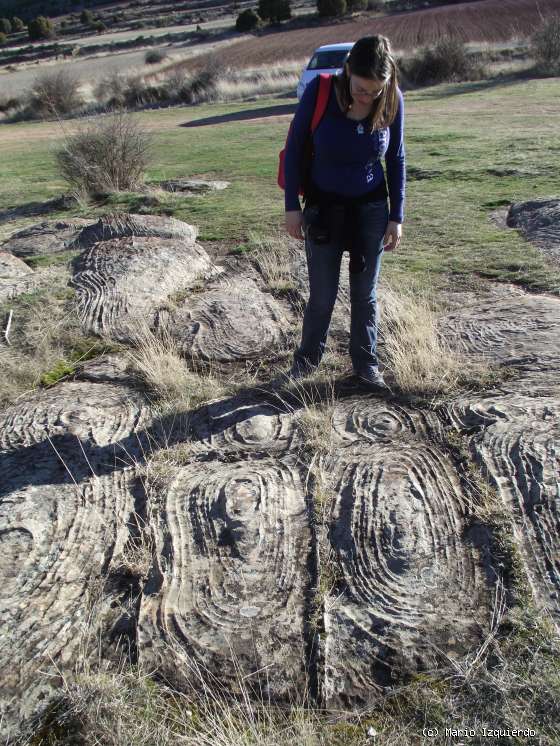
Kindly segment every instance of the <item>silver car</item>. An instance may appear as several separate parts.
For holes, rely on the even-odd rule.
[[[329,44],[318,47],[314,52],[307,66],[304,70],[299,81],[296,92],[298,100],[300,100],[307,85],[314,77],[322,73],[336,74],[341,71],[345,62],[354,43],[349,43]]]

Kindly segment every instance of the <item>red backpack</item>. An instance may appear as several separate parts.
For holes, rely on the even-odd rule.
[[[330,94],[332,75],[322,73],[320,76],[319,87],[312,120],[310,133],[313,133],[320,122],[323,116],[327,106]],[[279,162],[277,180],[279,186],[285,190],[285,166],[284,164],[286,147],[292,130],[293,122],[292,119],[286,140],[286,144],[279,154]],[[309,163],[312,151],[311,146],[311,136],[309,136],[304,151],[304,168],[301,175],[305,175],[305,167],[310,165]],[[303,196],[304,192],[303,183],[299,185],[299,194]]]

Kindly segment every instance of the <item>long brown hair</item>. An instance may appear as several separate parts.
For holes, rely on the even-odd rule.
[[[350,73],[360,77],[376,79],[385,82],[383,91],[379,97],[374,99],[370,113],[367,118],[369,132],[373,132],[376,129],[389,126],[393,121],[396,115],[398,107],[398,101],[397,88],[398,84],[396,63],[393,57],[389,40],[384,35],[361,37],[351,49],[350,54],[341,74],[334,78],[341,103],[345,113],[351,108],[352,100],[350,89],[350,77],[348,73],[348,67]]]

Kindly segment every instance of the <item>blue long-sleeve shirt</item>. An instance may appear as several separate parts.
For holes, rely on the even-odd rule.
[[[347,118],[340,108],[332,80],[329,101],[323,117],[313,135],[313,157],[311,171],[311,179],[321,190],[336,193],[346,197],[361,196],[379,186],[385,177],[380,159],[385,158],[386,172],[390,206],[389,220],[403,223],[405,195],[405,150],[403,137],[404,121],[404,105],[402,93],[398,88],[398,110],[394,121],[389,127],[375,130],[371,135],[365,129],[365,120],[358,121]],[[300,170],[305,140],[310,128],[319,85],[318,75],[306,87],[295,113],[290,136],[285,148],[285,210],[289,211],[301,209],[299,198]]]

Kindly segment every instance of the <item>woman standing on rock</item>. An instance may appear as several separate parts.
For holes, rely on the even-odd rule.
[[[310,292],[304,315],[301,344],[294,354],[290,377],[299,378],[309,374],[318,366],[323,355],[338,287],[342,254],[345,249],[350,249],[350,289],[351,315],[349,351],[355,375],[370,389],[390,391],[378,367],[377,348],[378,316],[376,290],[383,251],[396,249],[401,239],[405,190],[405,151],[403,139],[404,111],[403,97],[398,85],[396,64],[387,38],[379,35],[363,37],[355,43],[341,74],[332,77],[328,102],[324,115],[312,135],[313,154],[304,196],[305,206],[302,214],[298,196],[299,186],[305,176],[302,172],[304,147],[310,128],[319,87],[319,75],[308,84],[296,111],[285,151],[285,213],[286,230],[292,237],[305,240]],[[387,185],[381,160],[385,158]]]

